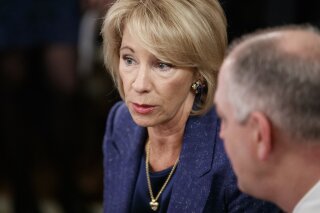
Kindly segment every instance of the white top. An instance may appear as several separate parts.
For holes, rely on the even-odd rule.
[[[304,196],[297,204],[294,209],[293,212],[294,213],[320,213],[320,179]]]

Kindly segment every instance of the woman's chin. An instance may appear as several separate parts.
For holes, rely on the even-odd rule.
[[[145,113],[147,114],[137,112],[133,109],[131,109],[129,108],[130,113],[134,121],[138,126],[147,127],[155,125],[155,123],[156,123],[152,112],[150,113]]]
[[[154,126],[154,122],[151,121],[147,119],[135,118],[133,117],[134,122],[139,126],[144,127],[149,127]]]

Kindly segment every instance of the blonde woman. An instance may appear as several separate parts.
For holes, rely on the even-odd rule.
[[[240,193],[236,185],[236,180],[226,156],[222,143],[218,137],[219,122],[212,105],[218,69],[223,59],[225,48],[227,44],[225,16],[217,0],[117,0],[107,13],[102,30],[104,44],[105,64],[113,77],[123,101],[116,104],[110,112],[107,123],[103,149],[104,157],[104,212],[249,212],[277,212],[274,206]]]

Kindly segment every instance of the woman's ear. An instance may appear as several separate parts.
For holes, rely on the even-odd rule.
[[[253,130],[253,139],[256,144],[255,143],[256,151],[256,152],[258,159],[264,161],[268,159],[272,150],[272,141],[271,133],[272,129],[271,127],[271,123],[267,116],[261,112],[252,112],[250,116],[250,124]]]

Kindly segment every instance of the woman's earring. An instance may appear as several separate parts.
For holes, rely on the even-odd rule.
[[[191,87],[195,94],[197,94],[201,93],[203,86],[201,81],[199,80],[198,80],[192,84]]]

